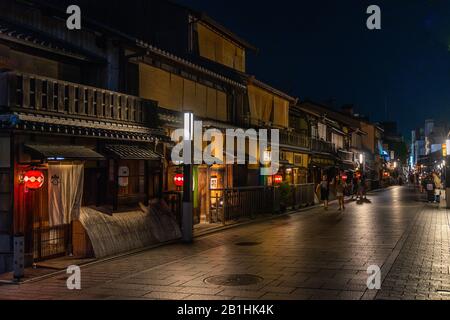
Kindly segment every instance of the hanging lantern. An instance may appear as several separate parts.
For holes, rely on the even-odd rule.
[[[183,174],[176,174],[173,179],[175,186],[180,187],[182,187],[184,183],[184,178]]]
[[[23,178],[23,182],[24,182],[26,188],[29,189],[33,190],[40,189],[43,185],[45,180],[44,175],[41,171],[35,170],[31,170],[26,172]]]
[[[344,175],[341,175],[341,179],[344,181],[345,181],[349,178],[348,177],[346,174],[342,174]]]
[[[283,180],[283,177],[280,175],[275,175],[273,179],[274,179],[274,184],[281,184]]]

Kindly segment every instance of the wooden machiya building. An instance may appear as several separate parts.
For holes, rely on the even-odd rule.
[[[217,129],[224,133],[226,129],[249,128],[278,128],[283,131],[288,129],[289,107],[296,102],[293,98],[257,80],[246,73],[246,60],[249,52],[257,51],[254,47],[206,15],[170,2],[157,0],[150,1],[136,0],[123,7],[120,1],[111,1],[107,10],[99,4],[91,1],[73,1],[92,14],[103,24],[111,26],[138,40],[125,46],[126,67],[125,86],[127,93],[146,99],[158,101],[158,116],[168,137],[175,130],[183,127],[183,112],[192,112],[196,120],[202,120],[204,129]],[[261,176],[259,165],[216,165],[196,165],[193,170],[194,182],[194,223],[199,224],[223,223],[241,216],[272,211],[273,193],[270,188],[272,177]],[[176,199],[176,193],[182,191],[178,184],[182,168],[179,163],[173,163],[170,156],[172,145],[168,144],[164,153],[164,192]]]
[[[361,140],[367,134],[360,127],[360,122],[344,112],[337,111],[323,105],[309,101],[305,101],[298,104],[295,109],[304,117],[296,117],[301,124],[300,128],[305,128],[309,122],[311,142],[310,146],[311,154],[308,167],[309,171],[308,181],[315,184],[320,182],[323,175],[327,175],[329,179],[342,175],[351,178],[354,172],[360,169],[359,156],[361,153]]]
[[[204,129],[271,128],[280,129],[282,164],[279,174],[286,183],[297,186],[292,198],[292,206],[309,201],[313,194],[303,197],[305,184],[312,179],[306,170],[314,145],[304,137],[310,129],[301,121],[290,124],[290,110],[297,100],[245,73],[247,53],[257,51],[254,47],[207,16],[171,2],[160,0],[130,0],[125,7],[122,1],[109,1],[107,8],[100,1],[68,0],[31,0],[27,1],[3,0],[0,5],[0,272],[11,268],[12,235],[20,233],[25,235],[27,257],[29,262],[67,254],[102,257],[156,242],[177,238],[180,234],[177,218],[180,205],[180,164],[171,162],[172,143],[170,137],[173,131],[183,127],[183,112],[192,112],[197,120],[202,120]],[[260,176],[260,165],[216,165],[194,165],[194,222],[199,225],[222,224],[242,218],[279,211],[275,176]],[[78,4],[82,11],[82,30],[70,31],[66,28],[66,6]]]
[[[164,144],[168,139],[159,125],[157,114],[157,102],[126,93],[121,77],[124,71],[118,37],[114,32],[99,28],[93,31],[93,25],[86,25],[82,31],[70,32],[65,28],[65,20],[57,19],[39,6],[17,1],[1,1],[0,6],[0,273],[12,268],[12,236],[19,234],[25,235],[26,264],[72,253],[76,257],[103,256],[132,248],[135,244],[128,237],[119,220],[127,220],[128,232],[139,231],[138,225],[150,217],[143,214],[150,199],[161,198],[164,184],[163,164]],[[134,241],[146,244],[162,239],[149,233]],[[112,243],[110,248],[101,247],[107,240]],[[175,237],[179,233],[174,225],[171,231]],[[115,233],[114,228],[122,230],[123,235]],[[167,213],[167,207],[158,209]],[[115,213],[124,213],[119,218]]]

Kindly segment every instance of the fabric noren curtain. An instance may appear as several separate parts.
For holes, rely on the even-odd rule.
[[[66,225],[79,218],[82,199],[84,179],[84,164],[49,164],[48,170],[49,184],[49,222],[50,226]]]

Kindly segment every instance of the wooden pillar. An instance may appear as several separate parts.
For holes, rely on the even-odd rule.
[[[112,206],[113,212],[118,210],[118,167],[117,160],[114,159],[113,162],[114,181],[113,190],[112,202]]]

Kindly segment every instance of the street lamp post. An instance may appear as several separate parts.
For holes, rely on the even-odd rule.
[[[192,159],[193,127],[193,114],[187,111],[184,115],[184,137],[183,144],[184,142],[183,155],[183,197],[182,220],[182,242],[189,243],[193,241],[193,202],[192,163]]]

